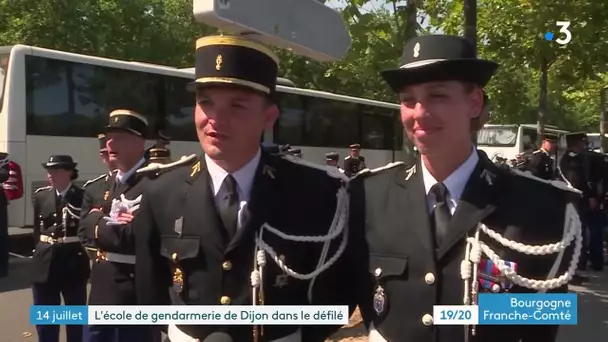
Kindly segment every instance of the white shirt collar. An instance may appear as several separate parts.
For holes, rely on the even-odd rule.
[[[232,175],[236,181],[241,195],[243,195],[248,199],[252,187],[254,178],[261,156],[261,151],[259,148],[256,155],[245,165],[240,169],[232,173]],[[205,153],[205,159],[208,171],[212,180],[214,195],[216,197],[221,188],[222,184],[228,173],[218,165],[210,158]]]
[[[122,173],[119,169],[117,172],[116,179],[121,183],[123,183],[129,179],[136,171],[138,169],[146,162],[145,158],[142,158],[136,165],[126,172]]]
[[[449,192],[449,196],[451,200],[457,202],[461,197],[467,182],[476,166],[479,159],[476,148],[472,148],[470,156],[455,170],[445,179],[443,183],[447,188]],[[426,194],[428,195],[432,186],[438,183],[428,170],[424,164],[424,162],[421,162],[422,173]]]
[[[71,181],[66,188],[62,191],[60,192],[57,188],[56,191],[57,195],[62,196],[60,197],[65,198],[66,195],[70,188],[71,188],[72,184]]]

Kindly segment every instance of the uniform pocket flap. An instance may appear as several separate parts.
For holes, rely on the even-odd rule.
[[[160,251],[161,255],[169,259],[176,261],[195,258],[199,254],[200,244],[200,237],[187,237],[165,236],[161,236],[161,249]]]
[[[370,271],[374,276],[378,278],[382,278],[388,276],[398,276],[402,275],[405,271],[407,266],[408,258],[407,256],[390,255],[380,254],[370,254]]]

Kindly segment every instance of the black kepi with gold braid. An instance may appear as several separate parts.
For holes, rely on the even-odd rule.
[[[278,73],[278,58],[270,48],[258,42],[243,37],[231,36],[211,36],[198,39],[196,45],[195,60],[195,81],[189,85],[189,90],[194,91],[197,87],[209,85],[235,85],[258,91],[264,94],[269,95],[275,93]]]
[[[105,127],[105,132],[120,130],[128,132],[144,138],[146,137],[148,128],[148,121],[146,117],[136,112],[129,110],[123,109],[119,109],[111,112],[109,116],[109,125]]]

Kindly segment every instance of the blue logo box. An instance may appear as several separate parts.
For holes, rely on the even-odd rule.
[[[558,294],[554,293],[547,294],[537,293],[522,294],[510,293],[505,293],[501,294],[479,294],[478,300],[479,316],[479,325],[576,325],[578,320],[578,308],[577,295],[573,293]]]
[[[88,306],[66,306],[62,305],[56,306],[39,306],[33,305],[30,309],[30,323],[33,325],[88,325]]]

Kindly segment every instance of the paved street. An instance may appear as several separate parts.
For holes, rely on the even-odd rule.
[[[28,277],[31,271],[28,259],[13,258],[11,260],[11,273],[8,279],[0,279],[0,338],[0,342],[33,342],[37,339],[34,327],[29,324],[29,308],[32,303],[31,292],[28,287]],[[608,277],[605,273],[600,276],[592,276],[592,281],[586,286],[572,288],[579,293],[579,326],[562,327],[558,342],[588,342],[605,341],[608,335]],[[65,342],[66,337],[62,336],[61,342]],[[355,341],[365,341],[364,337]],[[355,340],[346,339],[342,341]]]

